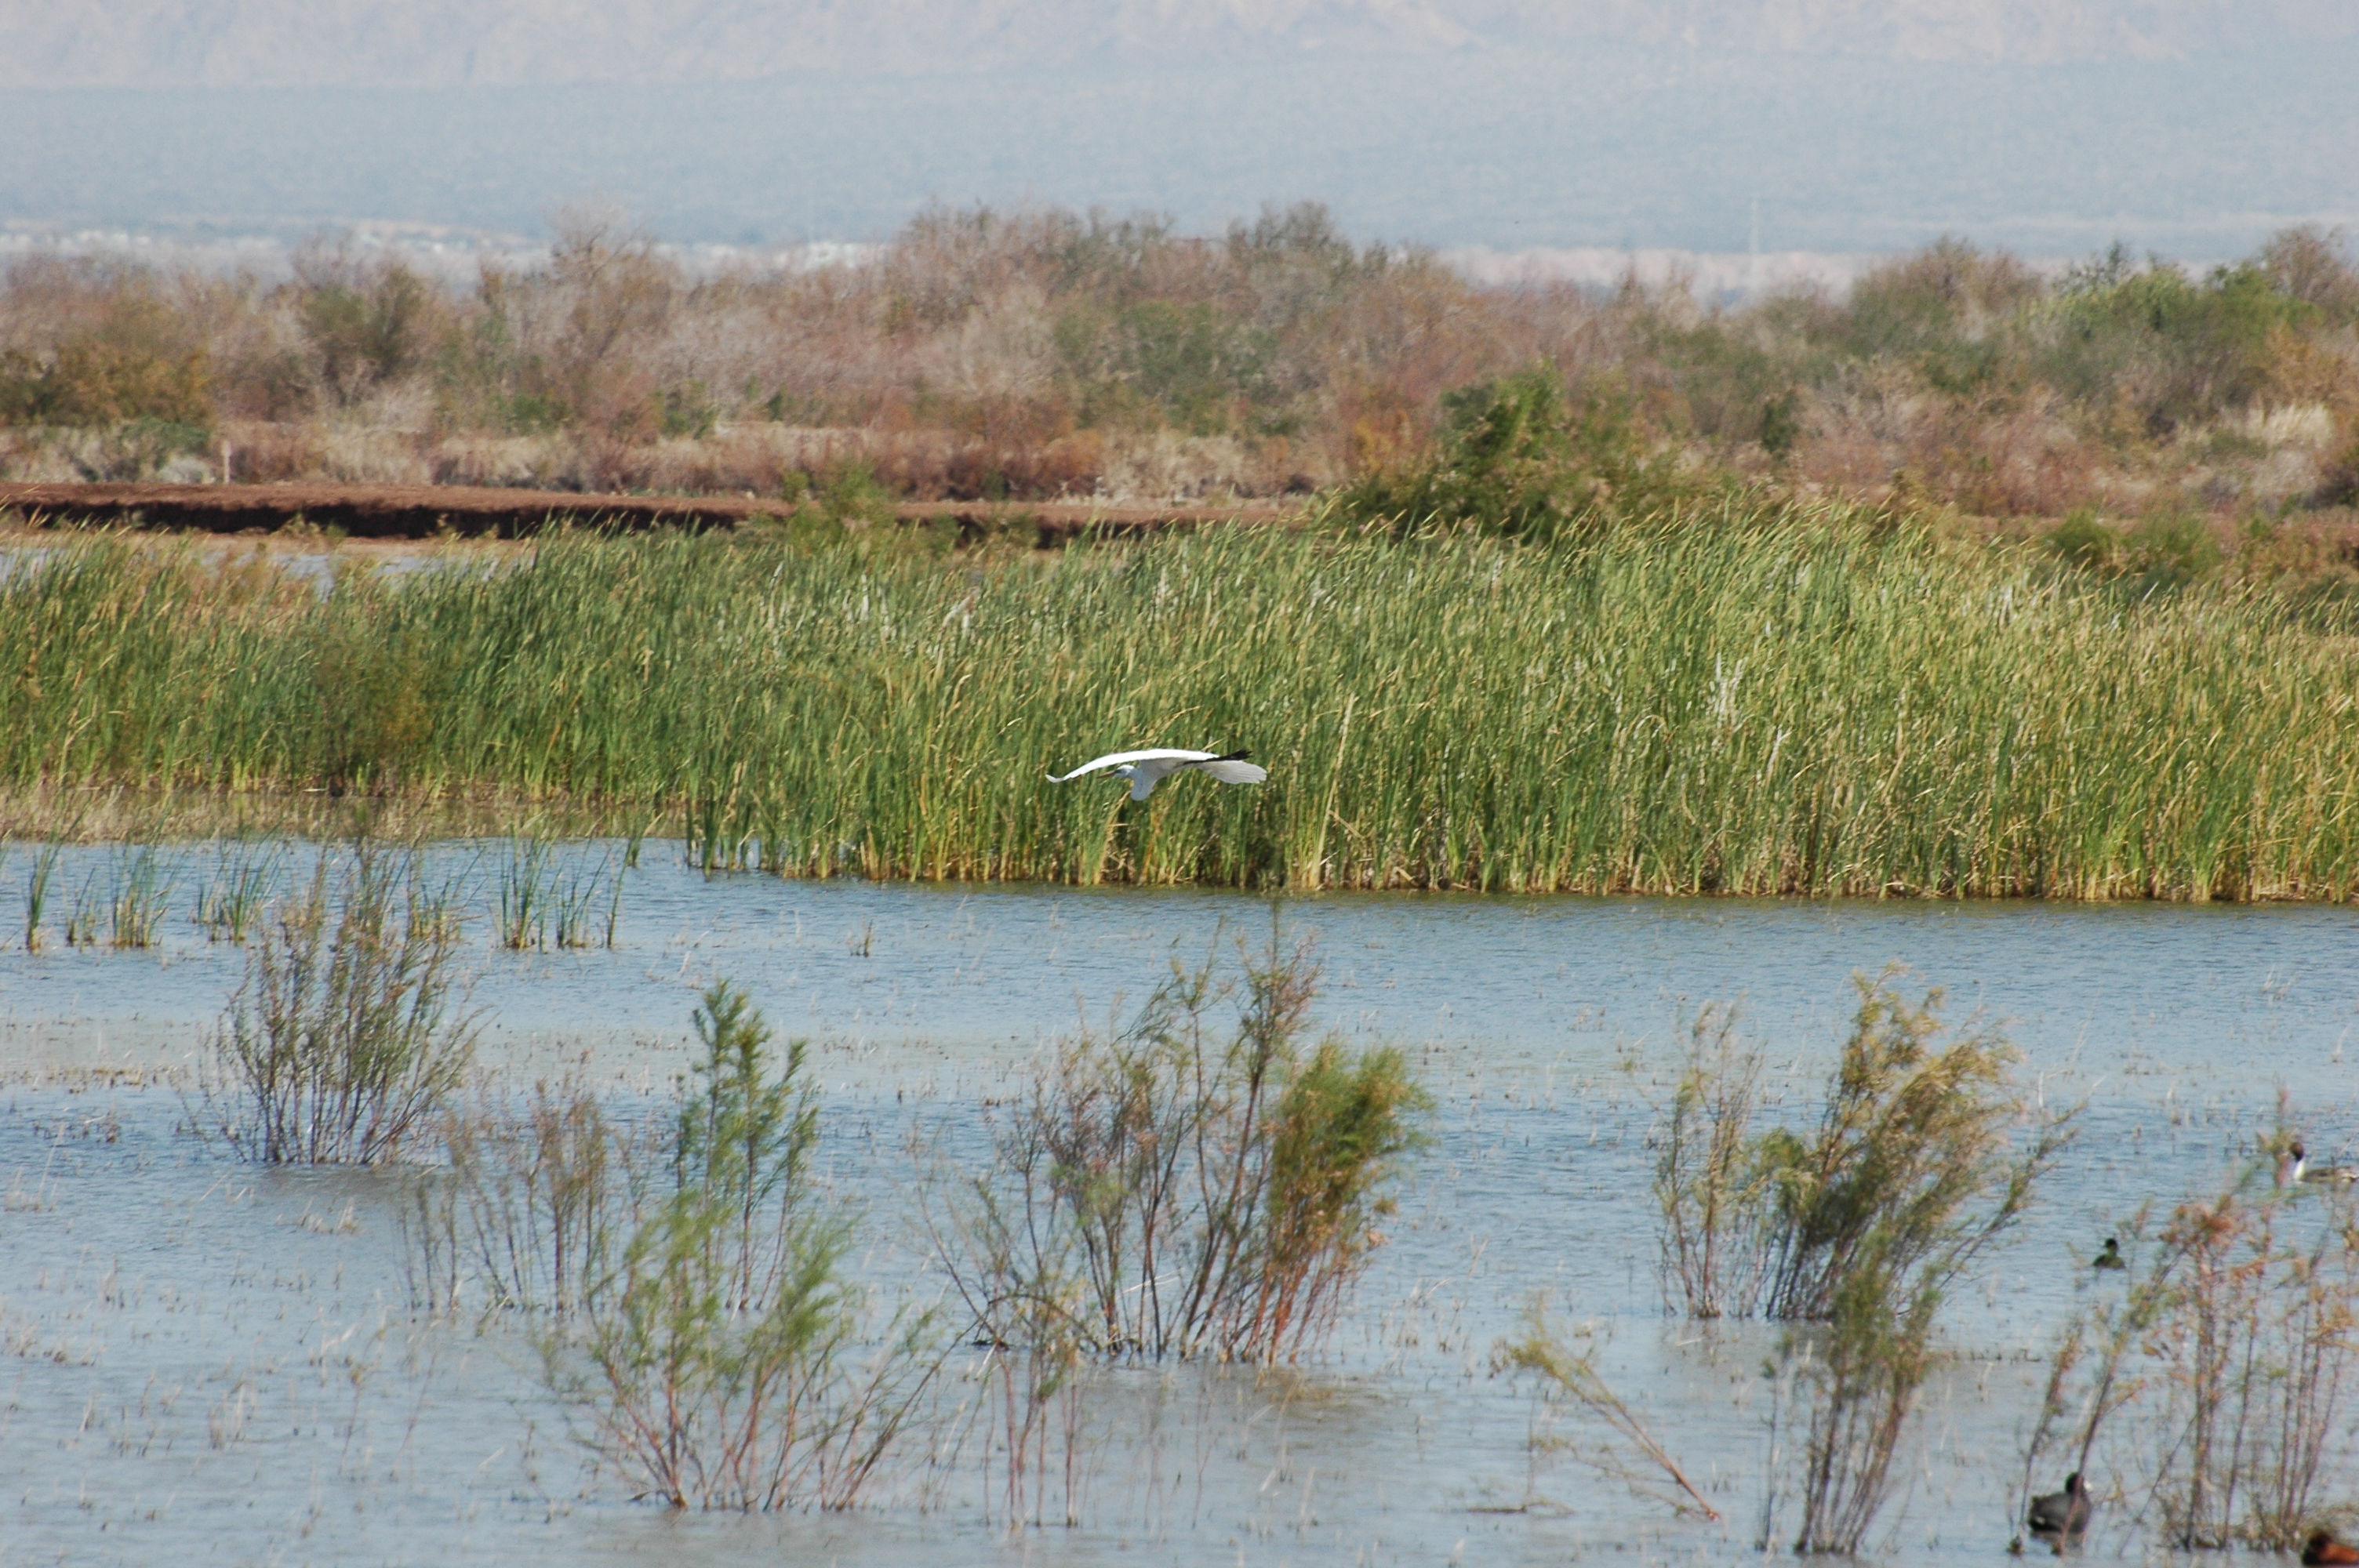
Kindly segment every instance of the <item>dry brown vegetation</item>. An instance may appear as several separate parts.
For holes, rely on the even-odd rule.
[[[1676,287],[1477,287],[1426,253],[1353,244],[1318,207],[1300,206],[1198,238],[1151,217],[933,211],[856,265],[692,276],[649,237],[599,213],[566,218],[547,264],[445,289],[387,255],[329,239],[310,244],[287,280],[151,271],[123,263],[27,259],[0,277],[0,478],[54,481],[217,476],[227,443],[237,477],[795,495],[832,488],[848,506],[888,498],[1265,495],[1329,487],[1424,462],[1449,417],[1446,395],[1544,365],[1579,409],[1608,408],[1652,459],[1685,475],[1880,495],[1896,486],[1978,515],[2212,519],[2350,504],[2359,491],[2359,270],[2338,235],[2289,230],[2247,262],[2201,276],[2114,254],[2057,277],[1954,240],[1893,261],[1842,297],[1799,292],[1725,307]]]

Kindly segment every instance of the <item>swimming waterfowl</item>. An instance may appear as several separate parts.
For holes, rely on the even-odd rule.
[[[2048,1538],[2076,1538],[2086,1530],[2092,1512],[2092,1505],[2082,1475],[2076,1471],[2068,1476],[2062,1491],[2034,1497],[2027,1511],[2027,1523],[2033,1534]]]
[[[2343,1565],[2359,1564],[2359,1548],[2341,1541],[2330,1531],[2321,1530],[2312,1533],[2302,1551],[2299,1561],[2308,1568],[2325,1568],[2329,1565]]]
[[[2300,1183],[2323,1183],[2348,1184],[2359,1181],[2359,1167],[2337,1164],[2314,1164],[2308,1162],[2303,1143],[2297,1140],[2289,1145],[2280,1161],[2278,1181],[2282,1186]]]
[[[2126,1260],[2120,1252],[2117,1238],[2107,1237],[2102,1249],[2093,1261],[2092,1267],[2100,1270],[2122,1270],[2127,1267]]]

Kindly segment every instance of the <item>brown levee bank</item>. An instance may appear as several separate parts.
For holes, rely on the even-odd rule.
[[[294,482],[271,484],[0,483],[0,509],[16,511],[28,522],[223,534],[275,531],[298,522],[362,539],[422,539],[443,535],[518,537],[560,522],[627,529],[730,527],[757,515],[786,516],[797,510],[792,503],[756,497],[603,494],[485,487],[372,485]],[[1223,521],[1277,522],[1298,514],[1299,507],[1265,503],[1159,506],[1080,502],[1001,503],[946,501],[900,503],[894,510],[905,521],[952,521],[963,538],[1016,535],[1029,527],[1044,548],[1092,533],[1137,533]]]

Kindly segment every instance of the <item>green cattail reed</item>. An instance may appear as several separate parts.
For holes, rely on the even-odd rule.
[[[0,785],[29,802],[82,788],[360,793],[428,808],[495,799],[599,831],[679,823],[692,864],[793,875],[1538,892],[2343,900],[2359,881],[2359,673],[2348,636],[2261,590],[2208,582],[2138,600],[2031,549],[1962,544],[1831,506],[1760,516],[1738,505],[1554,549],[1230,528],[1035,558],[957,558],[853,544],[813,550],[718,537],[550,535],[525,565],[341,580],[332,595],[105,539],[61,548],[0,587],[0,667],[25,673],[0,693]],[[1249,747],[1273,775],[1254,790],[1176,780],[1135,804],[1115,784],[1047,786],[1042,773],[1130,743]]]
[[[172,888],[152,846],[146,846],[125,859],[120,867],[111,903],[111,944],[117,948],[147,948],[155,945]]]
[[[553,843],[543,837],[517,838],[511,842],[508,861],[501,871],[498,888],[498,943],[504,948],[518,951],[547,946],[549,903],[559,893],[549,860]],[[564,945],[565,928],[560,923],[560,944]]]
[[[25,945],[27,952],[38,952],[42,945],[42,925],[47,907],[51,881],[62,848],[62,841],[52,838],[39,851],[29,872],[25,892]]]
[[[258,849],[242,848],[234,856],[225,850],[218,855],[213,875],[199,889],[194,922],[207,932],[209,941],[245,944],[277,879],[281,854],[276,848]]]
[[[106,902],[99,888],[97,874],[93,872],[86,876],[67,917],[66,941],[69,947],[89,947],[97,945],[100,916]]]

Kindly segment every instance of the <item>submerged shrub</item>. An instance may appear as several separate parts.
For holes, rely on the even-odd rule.
[[[2016,1223],[2071,1133],[2070,1116],[2040,1119],[2019,1151],[2012,1132],[2029,1112],[2008,1078],[2015,1053],[1996,1034],[1943,1034],[1938,989],[1913,1004],[1898,990],[1898,971],[1858,980],[1859,1006],[1814,1129],[1749,1131],[1758,1108],[1759,1053],[1734,1042],[1723,1014],[1701,1020],[1673,1105],[1658,1172],[1666,1287],[1697,1317],[1748,1310],[1757,1295],[1764,1313],[1789,1323],[1779,1357],[1805,1410],[1798,1552],[1854,1553],[1888,1495],[1893,1460],[1917,1394],[1935,1363],[1934,1335],[1940,1308],[1952,1282]]]
[[[2333,1492],[2328,1460],[2343,1440],[2345,1387],[2359,1338],[2359,1215],[2346,1192],[2322,1193],[2315,1208],[2301,1203],[2301,1183],[2276,1187],[2256,1168],[2225,1192],[2180,1204],[2161,1230],[2149,1291],[2159,1297],[2140,1343],[2162,1400],[2147,1491],[2167,1543],[2180,1549],[2245,1545],[2282,1552],[2298,1548]]]
[[[456,970],[457,921],[424,889],[419,856],[363,843],[331,885],[328,856],[323,854],[310,885],[270,914],[248,957],[244,980],[211,1044],[202,1092],[223,1134],[243,1156],[266,1163],[375,1162],[400,1156],[408,1141],[428,1130],[472,1064],[479,1027]]]
[[[451,1112],[442,1129],[448,1168],[417,1188],[414,1213],[406,1217],[413,1298],[436,1314],[454,1314],[472,1305],[484,1313],[518,1311],[563,1319],[590,1308],[610,1281],[614,1260],[643,1213],[652,1141],[643,1131],[610,1118],[586,1083],[571,1078],[537,1083],[520,1110],[502,1097]]]
[[[1063,1048],[995,1138],[993,1162],[934,1232],[943,1264],[986,1339],[1025,1350],[1063,1345],[1097,1356],[1206,1357],[1266,1363],[1295,1358],[1321,1341],[1383,1238],[1375,1225],[1393,1208],[1387,1188],[1422,1137],[1418,1122],[1430,1103],[1397,1048],[1353,1052],[1332,1039],[1304,1051],[1300,1040],[1319,977],[1307,943],[1288,950],[1274,941],[1258,961],[1248,961],[1234,1030],[1223,1041],[1208,1033],[1213,1011],[1233,993],[1206,965],[1175,970],[1126,1030],[1110,1039],[1088,1038]]]
[[[1858,979],[1860,1004],[1815,1131],[1807,1139],[1781,1127],[1766,1134],[1759,1147],[1768,1195],[1767,1312],[1775,1318],[1834,1319],[1848,1280],[1864,1271],[1881,1271],[1902,1281],[1944,1284],[2021,1218],[2038,1178],[2060,1153],[2071,1129],[2067,1118],[2042,1121],[2020,1154],[2009,1136],[2027,1109],[2007,1077],[2015,1051],[1996,1033],[1955,1034],[1943,1043],[1938,989],[1913,1005],[1897,989],[1897,969],[1874,980]]]
[[[2292,1157],[2297,1135],[2283,1122],[2217,1190],[2180,1201],[2158,1227],[2144,1209],[2121,1227],[2120,1285],[2074,1315],[2060,1335],[2040,1414],[2027,1451],[2023,1494],[2049,1447],[2065,1451],[2049,1468],[2078,1471],[2095,1491],[2133,1502],[2135,1522],[2153,1525],[2169,1550],[2249,1548],[2283,1552],[2297,1550],[2339,1505],[2332,1461],[2343,1445],[2350,1378],[2359,1344],[2359,1210],[2351,1186],[2333,1174],[2306,1181]],[[2101,1463],[2112,1470],[2110,1484],[2096,1479]]]
[[[1636,1411],[1613,1389],[1595,1364],[1601,1344],[1593,1326],[1584,1325],[1569,1336],[1560,1333],[1549,1318],[1544,1297],[1528,1303],[1521,1334],[1496,1341],[1492,1353],[1492,1373],[1531,1381],[1539,1413],[1551,1424],[1561,1406],[1575,1406],[1613,1434],[1619,1446],[1586,1449],[1543,1428],[1538,1420],[1530,1440],[1535,1464],[1547,1454],[1562,1452],[1586,1462],[1605,1476],[1626,1484],[1635,1494],[1650,1497],[1680,1513],[1694,1511],[1715,1522],[1721,1518]],[[1646,1469],[1630,1464],[1625,1454],[1645,1461]],[[1675,1493],[1659,1484],[1664,1480],[1678,1489]]]
[[[1752,1139],[1752,1124],[1761,1100],[1764,1063],[1757,1047],[1736,1037],[1734,1010],[1712,1006],[1699,1015],[1691,1029],[1688,1060],[1666,1115],[1654,1189],[1662,1216],[1660,1268],[1667,1302],[1695,1319],[1752,1315],[1764,1279],[1761,1227],[1765,1217],[1763,1166]]]
[[[914,1414],[934,1366],[922,1355],[929,1319],[921,1314],[897,1317],[863,1362],[868,1329],[864,1293],[843,1276],[855,1221],[818,1192],[809,1166],[820,1135],[816,1098],[801,1082],[804,1045],[794,1042],[777,1062],[766,1024],[745,995],[723,980],[706,991],[695,1022],[702,1054],[679,1105],[669,1155],[670,1188],[625,1238],[611,1226],[577,1231],[605,1260],[589,1278],[571,1326],[549,1338],[548,1368],[560,1390],[594,1411],[594,1444],[636,1477],[647,1494],[675,1505],[745,1509],[851,1507]]]

